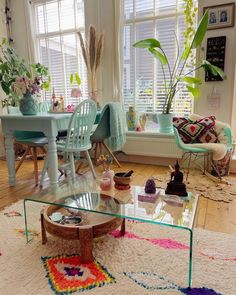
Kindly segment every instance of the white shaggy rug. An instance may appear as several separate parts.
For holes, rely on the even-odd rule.
[[[79,242],[62,240],[48,235],[48,241],[46,245],[42,245],[41,241],[39,216],[42,205],[33,203],[28,204],[29,211],[30,227],[33,240],[29,244],[25,243],[24,228],[23,203],[19,202],[0,212],[0,294],[18,295],[78,294],[82,293],[90,295],[123,294],[135,295],[156,294],[213,294],[236,295],[236,236],[234,236],[195,229],[194,234],[193,277],[193,289],[187,290],[188,256],[188,233],[182,230],[167,228],[163,226],[153,225],[128,221],[126,228],[126,235],[122,237],[116,237],[116,233],[107,235],[94,241],[94,254],[96,262],[89,265],[80,265],[79,260]]]

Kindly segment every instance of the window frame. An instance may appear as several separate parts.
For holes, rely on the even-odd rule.
[[[137,25],[142,23],[153,22],[152,26],[154,34],[154,38],[157,38],[157,22],[160,20],[175,18],[175,24],[176,22],[175,31],[176,34],[178,37],[179,25],[178,23],[180,18],[185,16],[184,10],[180,5],[180,1],[176,0],[176,9],[169,12],[158,13],[156,5],[158,0],[153,0],[153,15],[140,17],[139,15],[137,18],[136,4],[135,6],[137,0],[133,0],[133,16],[127,20],[125,17],[125,7],[124,10],[124,21],[123,23],[124,33],[127,26],[130,26],[132,32],[132,36],[134,43],[140,40],[136,40],[137,30]],[[152,78],[153,82],[152,89],[152,113],[157,113],[156,107],[158,100],[157,91],[157,67],[158,61],[153,56],[152,71]],[[134,79],[132,104],[136,109],[137,105],[138,96],[137,87],[137,66],[136,62],[137,58],[137,50],[141,50],[136,48],[134,50],[134,56],[130,55],[130,67],[133,61],[133,65],[134,69],[133,78]],[[125,84],[125,77],[127,74],[127,72],[125,76],[125,70],[127,66],[125,63],[125,55],[124,53],[123,62],[123,85]],[[193,113],[194,103],[190,93],[188,96],[190,101],[191,106],[189,109],[189,114]],[[129,102],[130,101],[126,102],[127,97],[125,95],[125,87],[123,86],[124,97],[124,108],[128,111]],[[175,106],[177,98],[179,95],[174,99],[173,104],[174,114],[175,112]],[[176,59],[177,53],[177,43],[175,43],[175,50],[174,54]],[[125,48],[125,41],[123,45]],[[123,39],[125,40],[125,35]],[[131,47],[128,48],[131,50]],[[150,112],[146,112],[147,114]]]
[[[35,48],[37,60],[41,61],[40,44],[40,40],[45,40],[48,62],[49,72],[50,70],[50,66],[51,62],[50,58],[48,42],[49,42],[49,38],[60,38],[60,45],[62,49],[62,45],[63,47],[62,38],[65,36],[74,34],[75,36],[76,45],[77,73],[79,73],[79,62],[81,62],[83,70],[82,71],[86,74],[80,79],[84,79],[84,84],[80,85],[81,86],[76,85],[75,88],[77,87],[81,88],[83,95],[82,99],[88,95],[88,81],[87,70],[82,56],[80,47],[79,40],[77,36],[77,32],[80,31],[84,36],[85,32],[85,22],[83,26],[79,26],[77,21],[79,16],[76,13],[75,5],[77,0],[73,0],[74,4],[74,21],[75,23],[73,28],[67,29],[62,29],[60,21],[60,10],[61,12],[60,4],[60,0],[31,0],[32,6],[31,12],[34,20],[33,23],[34,28],[33,28],[35,44]],[[59,30],[50,32],[47,32],[47,26],[45,22],[46,16],[45,6],[49,3],[53,3],[53,2],[57,3],[58,7],[59,17]],[[64,77],[63,82],[64,94],[62,94],[64,97],[64,101],[66,104],[75,103],[76,99],[70,98],[72,97],[67,97],[68,89],[71,88],[66,79],[66,75],[68,74],[66,70],[65,59],[65,53],[61,48],[63,66],[63,75]],[[45,33],[40,33],[38,30],[39,26],[37,12],[36,14],[37,7],[43,5],[44,24],[45,28]],[[53,91],[53,84],[50,90],[46,95],[44,92],[44,98],[48,101],[48,96],[51,98]]]

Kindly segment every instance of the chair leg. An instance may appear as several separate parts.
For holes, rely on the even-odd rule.
[[[76,170],[76,174],[81,175],[82,175],[84,174],[79,172],[79,171],[81,168],[83,164],[81,161],[77,166]]]
[[[93,164],[91,160],[90,156],[87,150],[85,152],[89,165],[93,175],[94,179],[96,179],[96,174],[94,169]]]
[[[43,169],[41,173],[40,183],[40,187],[44,186],[43,185],[43,183],[46,173],[46,172],[48,168],[48,158],[46,153],[46,159],[45,157]]]
[[[119,162],[116,157],[115,157],[113,153],[109,148],[103,141],[102,143],[101,143],[108,152],[112,157],[115,162],[120,169],[121,166]]]
[[[33,147],[32,150],[33,148],[33,154],[34,168],[35,184],[38,185],[38,179],[39,181],[38,176],[38,168],[37,153],[37,147]]]
[[[21,166],[23,162],[26,158],[26,157],[30,152],[30,147],[28,146],[20,160],[17,166],[16,167],[15,171],[17,172]]]
[[[69,154],[70,164],[71,170],[71,174],[72,180],[75,180],[76,176],[75,171],[74,156],[74,155],[71,151]]]
[[[98,142],[95,142],[94,145],[94,160],[93,158],[94,165],[97,165],[97,158],[98,146]]]
[[[99,153],[101,157],[102,154],[102,142],[99,142]]]
[[[41,146],[40,148],[45,155],[46,155],[47,152],[44,146]]]
[[[215,165],[214,164],[212,159],[211,158],[210,163],[211,165],[214,170],[216,171],[217,175],[221,181],[222,178],[220,174],[217,166]]]

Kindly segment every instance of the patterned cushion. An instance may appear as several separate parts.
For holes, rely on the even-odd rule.
[[[208,142],[214,143],[218,142],[217,134],[214,128],[215,124],[215,118],[214,116],[210,116],[194,121],[192,121],[189,119],[181,117],[174,117],[173,120],[173,124],[178,130],[180,136],[184,143],[210,143]]]

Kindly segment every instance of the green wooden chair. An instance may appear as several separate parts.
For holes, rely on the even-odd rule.
[[[88,162],[94,178],[96,178],[96,176],[90,156],[88,152],[91,148],[91,144],[90,139],[91,131],[96,117],[97,111],[96,103],[90,99],[86,99],[78,105],[72,115],[70,120],[66,139],[57,142],[57,148],[58,152],[64,153],[64,163],[61,165],[59,165],[59,169],[66,171],[67,170],[71,170],[71,174],[73,181],[75,178],[75,155],[81,152],[84,152],[86,156]],[[44,166],[41,177],[40,184],[42,186],[47,169],[49,168],[48,163],[48,156],[46,156]]]
[[[16,171],[17,172],[28,155],[31,155],[34,163],[34,173],[35,183],[37,186],[39,181],[38,170],[38,163],[37,159],[38,157],[38,149],[41,149],[42,153],[46,154],[45,146],[48,142],[46,137],[45,137],[44,133],[40,132],[30,131],[21,131],[15,130],[13,134],[16,143],[22,145],[25,149],[24,153],[21,158],[19,162],[17,164],[15,169]],[[8,113],[11,114],[20,114],[20,112],[19,107],[14,107],[8,106]]]

